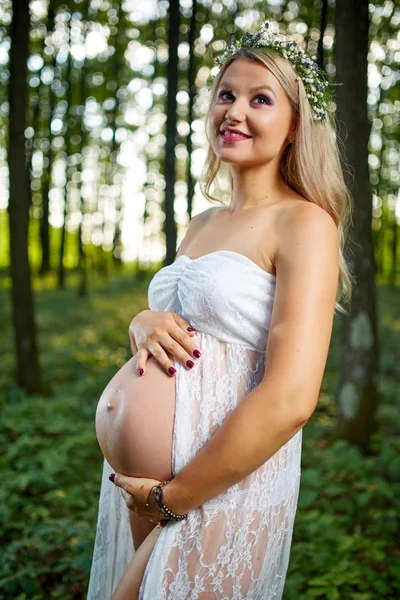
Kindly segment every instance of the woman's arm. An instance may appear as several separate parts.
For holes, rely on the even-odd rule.
[[[294,404],[302,399],[297,395],[291,399],[279,387],[262,383],[253,390],[228,416],[211,439],[196,456],[163,490],[163,498],[167,508],[181,515],[203,504],[243,479],[263,464],[303,426],[307,420],[300,417],[297,410],[293,410]]]
[[[265,375],[261,383],[244,398],[241,402],[226,418],[214,435],[195,457],[163,490],[164,503],[173,511],[182,514],[203,504],[250,474],[272,457],[310,418],[317,403],[330,343],[338,282],[339,241],[337,227],[329,215],[315,204],[301,202],[289,216],[283,215],[278,225],[280,245],[275,258],[277,277],[273,310],[267,346]]]

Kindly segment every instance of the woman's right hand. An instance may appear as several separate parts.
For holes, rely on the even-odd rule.
[[[147,358],[151,355],[157,360],[168,376],[173,376],[176,371],[167,353],[168,352],[185,367],[191,369],[194,365],[194,359],[201,357],[200,351],[192,338],[197,331],[187,331],[192,326],[180,314],[173,312],[157,312],[146,309],[135,316],[130,323],[129,333],[133,355],[136,346],[138,355],[137,366],[140,375],[145,374]]]

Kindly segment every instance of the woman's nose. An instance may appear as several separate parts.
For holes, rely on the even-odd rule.
[[[236,121],[243,121],[245,118],[245,111],[244,107],[239,104],[235,100],[235,104],[233,104],[227,109],[226,116],[228,119]]]

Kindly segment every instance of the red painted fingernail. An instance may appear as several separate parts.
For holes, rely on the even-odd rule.
[[[192,368],[194,366],[194,362],[190,360],[188,360],[187,359],[186,364],[189,368]]]
[[[143,368],[139,368],[139,373],[141,377],[144,373],[144,369]]]
[[[171,368],[170,366],[168,370],[171,375],[174,375],[176,373],[176,369],[172,367]]]
[[[201,353],[200,351],[196,349],[196,351],[195,349],[193,353],[194,355],[194,356],[198,358],[201,357]]]
[[[111,473],[109,476],[109,480],[114,483],[115,478],[116,474],[115,473]]]
[[[197,331],[192,327],[188,327],[187,330],[188,331]]]

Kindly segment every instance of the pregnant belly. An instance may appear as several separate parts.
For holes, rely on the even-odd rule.
[[[149,356],[147,363],[145,375],[139,376],[137,369],[137,353],[114,376],[104,390],[98,403],[96,413],[96,432],[99,445],[106,459],[115,471],[129,476],[153,478],[163,480],[172,478],[172,441],[175,410],[175,377],[168,376],[153,356]]]

